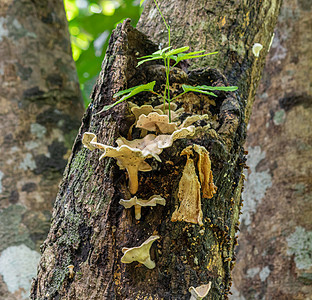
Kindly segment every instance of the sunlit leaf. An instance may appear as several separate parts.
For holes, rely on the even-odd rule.
[[[206,50],[201,50],[203,51],[197,51],[184,54],[178,54],[177,58],[175,59],[176,63],[176,64],[181,61],[184,60],[188,59],[192,59],[196,58],[203,57],[216,54],[219,52],[215,52],[203,54],[199,54],[200,53],[204,52]],[[198,53],[199,55],[197,55]]]
[[[145,0],[141,0],[140,3],[140,7],[141,7],[143,3]]]
[[[208,90],[215,91],[213,90],[224,91],[235,91],[239,88],[236,86],[227,86],[217,87],[202,85],[204,86],[199,86],[195,87],[203,90]]]
[[[184,92],[196,92],[209,95],[217,97],[217,95],[213,94],[215,93],[210,92],[200,89],[197,87],[190,86],[188,85],[182,85],[182,88]]]
[[[196,86],[182,85],[184,92],[196,92],[213,96],[217,97],[218,96],[213,93],[207,91],[234,91],[238,89],[238,87],[236,86],[231,86],[215,87],[203,85],[201,86]]]
[[[187,51],[189,48],[189,46],[185,46],[183,47],[171,50],[169,52],[165,53],[165,56],[168,57],[172,55],[173,55],[183,52]]]
[[[115,98],[121,95],[125,95],[117,101],[109,105],[105,106],[104,107],[101,112],[104,111],[108,110],[118,104],[132,97],[141,92],[145,92],[148,91],[153,92],[153,89],[155,85],[156,81],[154,81],[147,84],[144,84],[130,88],[126,90],[121,91],[117,93],[113,96]]]
[[[159,57],[153,57],[146,59],[145,59],[142,61],[138,62],[137,67],[148,61],[156,60],[160,59],[164,59],[163,58],[162,56],[157,56]]]

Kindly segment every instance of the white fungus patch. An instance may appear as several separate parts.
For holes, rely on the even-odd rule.
[[[20,163],[19,168],[20,168],[26,171],[28,169],[33,170],[37,167],[35,161],[33,159],[32,155],[30,153],[26,153],[26,155],[23,161]]]
[[[22,294],[23,299],[27,299],[30,291],[31,282],[32,278],[36,276],[37,265],[39,261],[40,257],[39,253],[30,249],[26,245],[22,244],[23,245],[9,247],[2,251],[0,258],[0,272],[7,287],[10,293],[18,292],[21,288]]]
[[[2,179],[4,175],[4,174],[1,170],[0,173],[0,193],[2,193]]]
[[[267,189],[272,186],[272,179],[268,169],[261,172],[257,172],[256,168],[260,161],[265,158],[265,152],[262,152],[260,146],[250,147],[248,149],[247,163],[250,169],[249,168],[250,173],[245,172],[246,180],[242,196],[244,200],[244,205],[242,209],[241,221],[248,227],[251,223],[251,219],[261,201],[264,197]]]
[[[34,124],[31,124],[30,130],[32,134],[36,136],[36,137],[40,139],[43,138],[47,131],[45,127],[37,123],[32,123]]]
[[[295,255],[294,260],[298,269],[308,269],[312,268],[312,255],[311,257],[312,249],[312,231],[306,231],[303,227],[299,226],[297,226],[295,232],[290,235],[286,240],[287,240],[288,246],[287,254],[290,255]]]
[[[260,271],[259,276],[261,281],[264,282],[266,280],[270,273],[271,272],[268,266],[265,267]]]
[[[259,57],[260,51],[262,50],[263,46],[263,45],[259,43],[255,43],[252,48],[252,51],[255,57]]]

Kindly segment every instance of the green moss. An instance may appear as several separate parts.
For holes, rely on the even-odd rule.
[[[69,248],[76,249],[79,247],[80,242],[79,227],[82,222],[81,217],[80,215],[70,212],[65,218],[64,222],[66,225],[66,230],[63,234],[58,240],[57,243],[60,245],[65,245],[69,247]]]
[[[70,256],[65,254],[65,258],[62,262],[62,264],[61,266],[54,269],[53,278],[52,276],[51,284],[48,290],[48,294],[49,294],[51,298],[48,299],[51,299],[56,293],[60,293],[63,284],[68,275],[69,271],[67,267],[67,266],[71,264],[71,261]]]

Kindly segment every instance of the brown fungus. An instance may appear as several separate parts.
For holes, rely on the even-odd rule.
[[[214,184],[213,181],[213,177],[211,169],[211,161],[209,156],[209,152],[207,151],[205,147],[195,144],[194,143],[193,148],[199,156],[197,166],[199,174],[199,178],[201,183],[201,186],[203,197],[211,199],[216,192],[217,188]]]
[[[196,174],[194,160],[189,156],[193,154],[191,146],[184,149],[181,153],[181,155],[187,155],[187,161],[185,166],[183,172],[180,182],[179,181],[178,197],[180,204],[178,208],[173,212],[171,220],[172,222],[179,221],[183,221],[201,225],[203,225],[202,219],[203,215],[201,208],[200,183]]]
[[[93,150],[97,148],[93,146],[92,144],[91,146],[91,141],[96,142],[97,142],[97,139],[95,134],[89,132],[85,132],[82,139],[82,144],[87,148],[92,151]]]
[[[211,162],[209,156],[209,152],[202,146],[196,144],[189,146],[182,151],[180,155],[187,155],[187,161],[183,171],[183,173],[179,183],[178,198],[180,203],[178,208],[174,212],[171,219],[173,222],[178,221],[183,221],[203,225],[202,219],[203,215],[201,207],[201,195],[200,191],[202,190],[203,197],[208,198],[212,198],[215,193],[217,188],[213,183],[213,178],[211,170]],[[199,156],[197,165],[199,176],[199,181],[195,168],[195,161],[190,156],[194,154],[194,150]]]
[[[152,206],[156,206],[157,204],[165,206],[164,205],[166,204],[166,200],[159,195],[153,195],[147,200],[145,200],[139,199],[135,196],[129,200],[127,200],[121,199],[119,203],[125,207],[127,209],[132,207],[133,205],[135,209],[135,218],[138,220],[140,220],[141,216],[141,208],[143,207]]]
[[[209,291],[211,287],[211,282],[207,283],[209,284],[206,284],[199,286],[195,288],[192,285],[189,289],[190,294],[191,292],[191,296],[190,300],[200,300],[207,296]]]
[[[155,268],[155,262],[151,260],[150,255],[150,249],[152,245],[153,242],[160,238],[158,235],[154,235],[156,236],[151,236],[144,242],[139,246],[138,247],[128,248],[123,248],[122,251],[124,254],[120,261],[123,263],[131,263],[135,261],[137,261],[142,264],[144,264],[147,268],[151,269]]]

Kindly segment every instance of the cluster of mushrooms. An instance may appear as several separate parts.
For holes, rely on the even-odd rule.
[[[129,180],[129,190],[133,197],[127,200],[121,199],[119,203],[128,209],[134,206],[136,219],[140,220],[142,207],[161,205],[166,205],[166,200],[159,195],[153,195],[147,200],[137,198],[135,195],[138,190],[138,171],[147,172],[153,169],[145,160],[148,158],[154,158],[161,163],[160,155],[164,149],[171,147],[175,140],[184,138],[194,136],[197,128],[193,124],[200,120],[208,119],[208,115],[193,115],[188,117],[181,123],[178,119],[183,112],[183,108],[177,109],[177,105],[171,102],[171,118],[172,122],[169,122],[169,111],[167,106],[163,112],[162,105],[154,107],[150,105],[137,106],[129,101],[130,110],[135,117],[135,121],[128,131],[130,137],[134,126],[141,129],[141,139],[130,140],[120,137],[116,140],[117,147],[110,146],[99,143],[95,134],[89,132],[85,132],[81,141],[85,147],[91,150],[99,149],[104,152],[99,159],[106,157],[112,157],[117,160],[117,164],[121,170],[126,170]],[[201,208],[201,192],[204,198],[212,198],[216,191],[211,170],[211,162],[209,157],[209,153],[205,148],[196,144],[194,144],[185,148],[180,155],[187,155],[187,160],[179,184],[178,193],[179,205],[172,215],[171,221],[182,221],[203,225],[203,214]],[[129,263],[137,261],[150,269],[155,268],[155,262],[150,259],[150,249],[154,241],[160,238],[158,235],[152,235],[138,247],[128,248],[122,248],[123,256],[121,259],[121,263]],[[192,287],[189,290],[191,294],[191,299],[201,299],[207,295],[211,284],[209,283],[196,288]],[[196,152],[199,158],[196,166],[193,157]],[[155,134],[147,133],[150,131],[155,132]],[[199,175],[198,179],[196,171],[196,167]]]

